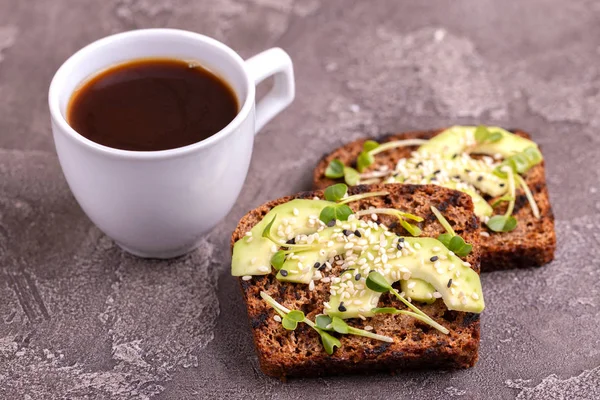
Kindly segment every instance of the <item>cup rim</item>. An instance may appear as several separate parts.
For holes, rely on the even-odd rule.
[[[100,153],[118,158],[135,159],[162,159],[185,155],[198,150],[210,147],[224,139],[235,131],[247,117],[252,108],[255,94],[255,86],[245,68],[245,64],[241,56],[228,46],[217,40],[201,34],[185,30],[162,28],[154,28],[152,29],[144,29],[132,30],[107,36],[90,43],[73,54],[62,64],[54,75],[51,81],[48,94],[48,100],[51,118],[68,137],[89,148]],[[95,142],[81,135],[70,126],[60,110],[59,101],[59,95],[63,89],[58,85],[62,85],[68,70],[72,64],[79,62],[82,58],[87,57],[98,48],[110,42],[117,41],[125,37],[139,37],[161,35],[167,35],[182,36],[201,41],[217,48],[227,54],[242,70],[246,79],[247,91],[246,96],[239,111],[233,120],[221,130],[207,138],[192,144],[172,149],[153,151],[142,151],[126,150],[109,147]]]

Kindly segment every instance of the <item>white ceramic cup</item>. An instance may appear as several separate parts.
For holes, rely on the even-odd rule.
[[[201,237],[225,217],[237,199],[247,174],[252,152],[254,136],[264,125],[292,102],[295,92],[292,62],[289,56],[279,48],[270,49],[245,61],[233,50],[222,43],[197,33],[170,29],[148,29],[121,33],[98,40],[75,53],[56,72],[49,89],[49,104],[54,141],[62,169],[71,190],[87,216],[122,248],[137,256],[153,258],[169,258],[185,254],[196,247]],[[74,91],[85,81],[104,69],[129,60],[150,57],[165,57],[196,61],[227,81],[235,91],[240,107],[239,113],[226,127],[209,138],[188,146],[162,151],[140,152],[110,148],[88,140],[70,127],[66,119],[67,106]],[[255,107],[255,86],[269,76],[274,76],[274,86]]]

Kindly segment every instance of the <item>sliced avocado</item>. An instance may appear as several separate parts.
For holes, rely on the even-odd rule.
[[[471,197],[474,205],[474,212],[477,217],[481,218],[485,216],[491,216],[493,213],[493,209],[487,201],[476,191],[466,185],[460,183],[455,181],[447,181],[440,185],[446,187],[452,189],[458,190],[467,194]]]
[[[481,285],[478,274],[469,267],[464,265],[461,259],[450,253],[444,245],[435,238],[423,238],[405,237],[404,242],[415,251],[387,261],[388,268],[376,268],[392,283],[401,279],[417,279],[427,282],[438,292],[449,310],[479,313],[483,310],[484,304]],[[357,290],[348,296],[345,292],[351,293],[348,289],[348,281],[353,279],[352,274],[344,273],[340,276],[340,282],[331,285],[337,294],[330,296],[329,307],[324,311],[330,315],[345,318],[354,318],[360,315],[367,317],[374,315],[370,310],[378,305],[380,294],[371,290],[366,287],[366,277],[369,267],[368,255],[362,255],[361,258],[367,258],[367,267],[363,269],[365,273],[360,280],[352,283],[352,287],[356,289],[356,284],[362,285],[361,290]],[[395,237],[387,237],[387,247],[394,246]],[[360,259],[356,263],[362,265]]]
[[[520,152],[531,146],[537,147],[536,143],[528,139],[518,136],[499,127],[487,127],[488,131],[501,133],[502,137],[499,141],[484,143],[476,143],[474,134],[477,127],[473,126],[454,126],[445,130],[431,139],[426,143],[420,146],[418,150],[421,153],[426,153],[431,154],[438,153],[450,158],[455,154],[459,154],[468,150],[472,153],[492,155],[500,154],[504,158]]]
[[[415,301],[423,302],[429,304],[433,303],[436,299],[431,295],[435,292],[435,288],[428,283],[422,280],[418,279],[410,279],[408,280],[403,280],[400,282],[401,286],[401,291],[404,292],[407,298],[410,298]]]
[[[277,217],[271,229],[272,234],[277,238],[278,227],[286,222],[291,226],[290,231],[293,236],[314,233],[317,229],[318,225],[309,226],[309,220],[312,215],[318,217],[323,208],[334,203],[322,200],[315,200],[295,199],[275,207],[257,224],[251,230],[251,236],[246,236],[234,243],[232,259],[232,276],[265,275],[271,271],[271,258],[278,248],[275,244],[268,239],[262,237],[263,230],[276,214]],[[285,242],[288,238],[280,238]]]
[[[336,228],[327,228],[319,233],[320,238],[324,241],[321,245],[315,246],[315,248],[310,250],[300,251],[293,254],[299,258],[287,258],[277,276],[278,280],[286,282],[292,282],[309,284],[315,273],[319,269],[314,267],[317,264],[321,265],[327,261],[330,257],[328,255],[332,250],[339,254],[343,253],[345,242],[331,241],[332,246],[327,245]],[[285,270],[285,276],[281,273]]]

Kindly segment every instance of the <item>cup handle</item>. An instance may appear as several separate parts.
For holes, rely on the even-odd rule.
[[[271,90],[256,104],[256,111],[255,134],[259,132],[264,126],[267,123],[290,104],[293,100],[295,96],[295,88],[293,67],[292,62],[288,54],[280,48],[272,48],[256,55],[245,61],[247,72],[257,85],[265,79],[274,75],[274,84]]]

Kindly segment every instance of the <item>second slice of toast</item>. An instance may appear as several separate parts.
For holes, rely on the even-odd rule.
[[[556,238],[554,228],[554,218],[546,184],[544,163],[542,162],[529,170],[523,176],[532,193],[540,211],[541,219],[536,219],[533,215],[526,196],[521,189],[517,189],[516,202],[513,214],[519,222],[515,230],[511,232],[494,233],[482,225],[482,272],[519,268],[541,266],[553,260],[556,243]],[[331,180],[325,176],[325,171],[330,162],[335,159],[339,159],[346,165],[355,166],[357,158],[363,147],[363,143],[369,138],[364,138],[349,143],[324,156],[318,164],[313,173],[313,184],[315,189],[322,189],[341,180]],[[385,165],[393,170],[400,159],[409,157],[413,151],[417,150],[418,146],[411,146],[391,150],[377,155],[375,164],[369,167],[370,171]],[[423,131],[409,132],[389,135],[375,140],[381,143],[398,140],[413,139],[430,139],[444,130]],[[513,130],[514,134],[527,138],[531,138],[528,134],[520,130]],[[497,208],[497,212],[502,214],[505,210],[505,206]]]

